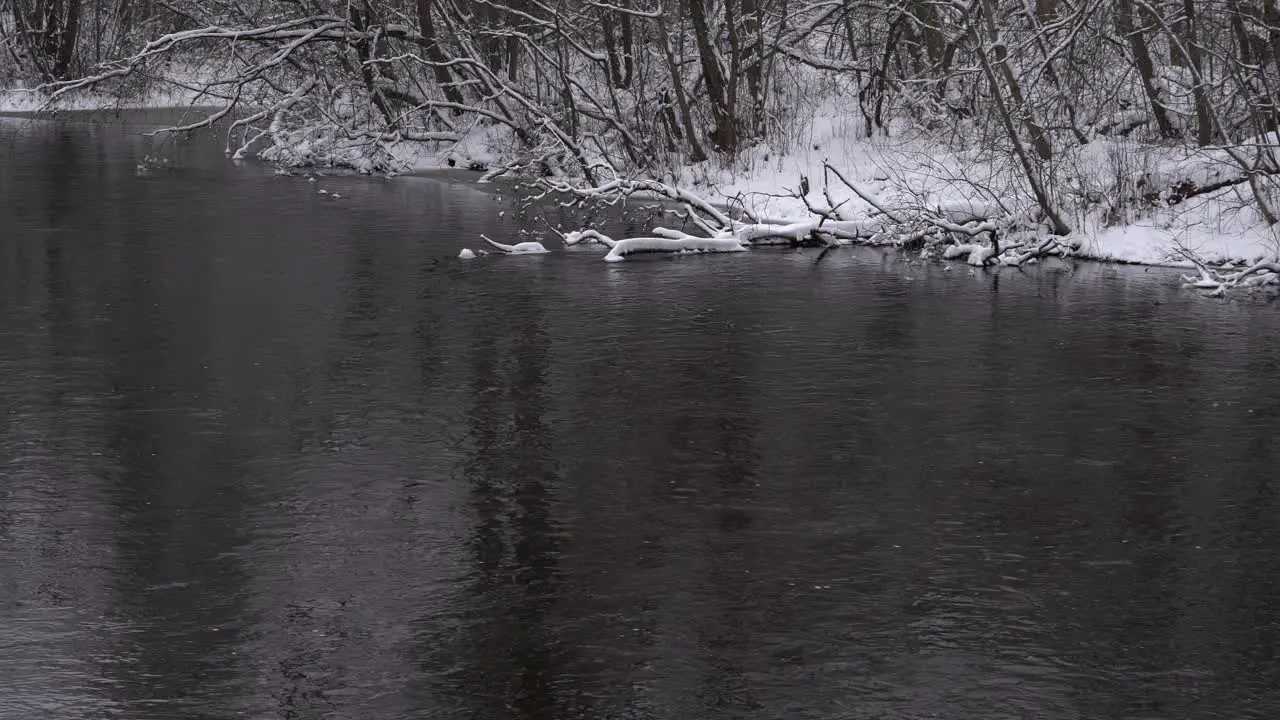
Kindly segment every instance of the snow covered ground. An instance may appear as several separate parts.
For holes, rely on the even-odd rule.
[[[807,181],[809,204],[828,206],[824,191],[824,161],[854,183],[877,197],[887,209],[928,207],[946,215],[958,208],[998,207],[1012,213],[1026,208],[1012,199],[1018,181],[1012,159],[971,154],[963,157],[905,125],[893,128],[888,137],[864,138],[859,121],[829,103],[819,106],[806,132],[782,150],[765,146],[754,147],[728,166],[686,168],[677,179],[680,186],[726,206],[741,205],[772,221],[798,221],[813,218],[795,192]],[[1097,139],[1087,147],[1063,150],[1069,194],[1094,200],[1066,210],[1080,246],[1077,256],[1101,260],[1149,264],[1186,265],[1176,250],[1182,246],[1210,261],[1253,261],[1278,255],[1280,234],[1255,213],[1245,184],[1135,215],[1132,210],[1107,218],[1107,205],[1144,176],[1151,186],[1175,177],[1192,178],[1206,185],[1213,175],[1233,170],[1227,157]],[[870,217],[875,209],[834,179],[827,185],[833,202],[854,218]]]
[[[818,207],[836,206],[856,223],[878,215],[876,208],[825,172],[828,163],[888,210],[927,208],[949,221],[964,222],[968,213],[1014,214],[1028,208],[1030,197],[1019,200],[1021,179],[1012,158],[981,152],[960,153],[902,122],[886,136],[865,137],[860,120],[833,99],[814,103],[812,120],[776,146],[760,145],[747,149],[731,162],[714,160],[685,168],[663,180],[723,207],[742,207],[772,223],[799,223],[815,219],[796,191],[807,186],[807,204]],[[1087,146],[1061,149],[1060,194],[1079,201],[1062,209],[1072,227],[1077,257],[1142,264],[1188,266],[1179,249],[1192,251],[1209,262],[1253,262],[1276,257],[1280,249],[1280,233],[1255,213],[1246,185],[1230,187],[1169,206],[1159,203],[1138,213],[1117,203],[1118,198],[1144,182],[1153,187],[1179,177],[1205,184],[1234,170],[1227,157],[1172,147],[1157,148],[1121,140],[1097,140]],[[413,171],[427,171],[444,167],[450,157],[460,166],[488,167],[496,161],[505,138],[491,129],[467,134],[461,143],[436,150],[420,146],[396,148],[397,160]]]
[[[38,89],[18,87],[0,90],[0,113],[30,113],[47,110],[91,111],[96,110],[180,108],[197,104],[198,95],[197,91],[166,84],[158,85],[137,98],[121,99],[111,95],[96,93],[80,93],[61,98],[52,106],[48,106],[48,95]]]

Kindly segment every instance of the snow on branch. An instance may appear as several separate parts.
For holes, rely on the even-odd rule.
[[[618,178],[601,184],[592,186],[581,186],[561,181],[542,179],[541,184],[549,190],[573,196],[583,200],[591,200],[609,203],[634,196],[674,200],[705,217],[718,230],[729,230],[734,224],[727,214],[697,195],[681,188],[654,180]]]
[[[563,235],[563,241],[566,247],[576,245],[582,243],[595,242],[611,249],[616,246],[616,241],[609,237],[589,228],[588,230],[568,232]]]
[[[1191,263],[1198,271],[1198,277],[1183,276],[1182,280],[1187,287],[1208,291],[1209,297],[1224,297],[1227,291],[1238,288],[1253,289],[1265,287],[1280,287],[1280,263],[1275,260],[1263,260],[1255,263],[1242,270],[1227,272],[1212,267],[1191,250],[1180,244],[1174,248],[1174,254]]]
[[[853,240],[870,237],[882,229],[882,224],[873,220],[862,221],[852,220],[829,220],[823,217],[814,219],[786,224],[756,223],[752,224],[738,224],[734,231],[735,236],[741,241],[746,243],[769,239],[780,239],[798,243],[817,236],[826,236],[842,240]]]

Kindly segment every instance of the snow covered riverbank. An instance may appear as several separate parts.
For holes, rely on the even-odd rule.
[[[744,149],[731,161],[720,158],[688,166],[657,180],[675,191],[694,196],[731,213],[757,219],[767,230],[739,228],[737,235],[747,243],[760,234],[803,240],[817,227],[833,231],[838,242],[866,240],[892,215],[924,214],[943,225],[978,223],[989,217],[1013,215],[1024,210],[1015,199],[1019,181],[1008,157],[952,150],[926,133],[900,122],[890,133],[867,138],[859,122],[841,111],[838,101],[829,98],[808,108],[814,115],[788,138]],[[1079,199],[1071,213],[1070,253],[1076,257],[1139,264],[1190,266],[1189,254],[1210,263],[1250,263],[1278,257],[1280,234],[1257,213],[1239,184],[1169,203],[1160,198],[1139,212],[1117,201],[1145,185],[1158,185],[1181,173],[1205,182],[1230,171],[1230,162],[1212,152],[1138,144],[1116,139],[1101,139],[1063,153],[1060,194]],[[381,145],[399,171],[428,173],[447,168],[474,168],[478,181],[488,169],[501,168],[511,140],[492,126],[478,124],[456,141],[428,143],[395,142]],[[126,102],[104,94],[78,94],[58,99],[55,109],[84,111],[184,107],[198,101],[194,83],[163,84]],[[358,138],[327,156],[310,148],[276,147],[274,158],[305,158],[302,163],[353,165],[362,143]],[[48,96],[35,89],[0,90],[0,113],[30,113],[49,109]],[[1012,245],[1035,246],[1034,235]]]
[[[992,215],[1019,209],[1010,199],[1015,186],[1008,160],[975,153],[961,156],[904,126],[896,137],[860,138],[854,124],[826,108],[821,109],[806,135],[783,153],[765,146],[748,149],[735,163],[715,169],[686,168],[678,179],[678,185],[726,206],[742,206],[774,222],[795,222],[814,219],[811,208],[837,205],[849,218],[863,220],[879,216],[877,209],[839,182],[829,183],[830,197],[824,195],[824,163],[829,163],[853,183],[870,192],[886,208],[928,208],[957,223],[972,209],[976,218],[989,209]],[[1246,262],[1275,257],[1280,248],[1280,234],[1255,212],[1246,187],[1236,185],[1171,204],[1160,198],[1142,212],[1120,207],[1119,196],[1145,183],[1156,184],[1182,170],[1201,176],[1231,172],[1231,163],[1209,151],[1194,152],[1100,139],[1073,151],[1064,160],[1066,193],[1082,200],[1071,218],[1076,257],[1129,263],[1188,266],[1184,251],[1189,251],[1210,262]]]
[[[840,113],[834,101],[816,104],[814,119],[780,149],[764,144],[746,149],[731,161],[716,159],[686,167],[659,180],[675,192],[688,193],[732,214],[753,217],[769,227],[738,232],[748,242],[754,233],[802,240],[817,226],[834,233],[840,242],[867,240],[888,215],[928,215],[927,222],[975,227],[985,219],[1015,215],[1027,209],[1017,199],[1020,180],[1009,159],[986,152],[954,152],[926,134],[902,123],[886,136],[864,137],[859,122]],[[1085,146],[1064,149],[1057,193],[1077,201],[1069,209],[1072,232],[1065,240],[1073,256],[1101,261],[1191,267],[1190,255],[1211,264],[1249,263],[1276,258],[1280,250],[1280,232],[1257,213],[1244,184],[1225,184],[1221,189],[1184,198],[1152,197],[1140,208],[1125,200],[1140,196],[1144,187],[1176,184],[1183,177],[1205,186],[1234,171],[1230,159],[1213,150],[1143,144],[1122,139],[1098,139]],[[427,172],[449,166],[489,168],[501,166],[501,137],[475,134],[442,149],[402,143],[393,149],[396,161],[411,171]],[[1015,246],[1034,247],[1038,238],[1025,232]],[[641,192],[635,195],[659,197],[664,193]],[[829,167],[843,176],[835,180]],[[960,234],[957,243],[970,242]]]
[[[0,113],[25,115],[67,111],[100,111],[145,110],[198,107],[209,102],[201,103],[201,93],[188,83],[180,85],[165,83],[156,83],[148,89],[123,98],[111,94],[96,92],[81,92],[60,97],[51,103],[49,94],[41,89],[22,87],[0,88]]]

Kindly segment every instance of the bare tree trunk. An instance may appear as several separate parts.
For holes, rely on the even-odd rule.
[[[1044,130],[1035,120],[1026,104],[1017,78],[1008,62],[1008,50],[1001,37],[996,24],[996,12],[994,0],[981,0],[987,30],[993,46],[992,53],[995,64],[1004,80],[1012,102],[1011,112],[1017,116],[1028,133],[1033,147],[1041,160],[1047,161],[1052,159],[1052,146]],[[998,84],[993,84],[992,91],[998,96],[1001,92]]]
[[[434,0],[416,0],[420,33],[423,39],[424,49],[428,59],[432,64],[432,70],[437,84],[449,102],[461,105],[464,101],[461,91],[455,84],[450,70],[447,66],[448,58],[439,46],[437,35],[432,15]],[[458,116],[462,112],[460,108],[453,108],[453,114]]]
[[[521,39],[513,35],[506,38],[506,60],[508,77],[513,83],[518,79],[521,50]],[[525,0],[509,0],[511,9],[523,12],[529,10]],[[557,14],[554,19],[559,23],[559,15]],[[512,21],[515,22],[515,16]]]
[[[607,68],[610,81],[615,89],[624,89],[621,64],[615,28],[614,16],[615,12],[610,9],[600,8],[599,13],[601,21],[601,30],[605,49]]]
[[[761,0],[742,0],[743,35],[747,44],[743,50],[745,66],[744,70],[751,107],[749,132],[754,136],[762,132],[764,109],[763,71],[764,67],[763,42],[761,31],[763,24],[763,8]]]
[[[731,102],[731,93],[718,57],[711,34],[704,0],[687,0],[687,4],[712,112],[714,127],[711,138],[718,149],[727,153],[735,152],[738,144],[736,118]]]
[[[1069,234],[1070,228],[1056,210],[1045,188],[1036,164],[1029,155],[1020,138],[1012,109],[1006,101],[1000,89],[1000,82],[987,53],[980,50],[978,54],[979,62],[991,88],[999,117],[1011,142],[1013,152],[1020,164],[1037,203],[1051,223],[1054,234],[1062,236]],[[982,0],[987,6],[988,23],[991,23],[990,0]],[[994,28],[989,26],[989,30],[994,35]],[[996,54],[998,62],[1000,56]]]
[[[58,50],[53,71],[54,77],[59,80],[69,79],[72,64],[74,59],[80,25],[82,4],[81,0],[67,0],[64,17],[61,24],[58,41]]]
[[[910,0],[907,5],[907,11],[919,27],[920,34],[927,58],[932,69],[937,69],[942,61],[945,47],[945,40],[942,34],[934,4],[928,0]]]
[[[1185,49],[1187,63],[1192,71],[1194,84],[1192,89],[1197,123],[1197,144],[1202,147],[1212,144],[1215,136],[1212,113],[1209,104],[1209,99],[1203,77],[1202,53],[1198,38],[1198,20],[1196,14],[1194,0],[1183,0],[1183,45]]]
[[[1064,90],[1064,84],[1058,72],[1055,59],[1057,48],[1050,49],[1054,37],[1047,37],[1050,33],[1046,26],[1051,26],[1056,17],[1056,0],[1036,0],[1036,11],[1029,24],[1043,57],[1043,68],[1067,116],[1070,128],[1078,143],[1082,145],[1088,144],[1089,139],[1079,126],[1076,109],[1077,98],[1070,97],[1069,93]],[[1074,42],[1069,36],[1067,43]]]
[[[708,157],[699,140],[691,115],[688,100],[680,74],[680,69],[674,53],[671,47],[669,30],[663,14],[659,13],[657,18],[659,39],[668,68],[679,114],[681,123],[684,128],[684,133],[689,143],[691,152],[690,160],[695,163],[705,161]]]
[[[1035,15],[1036,19],[1041,26],[1050,23],[1056,15],[1057,9],[1057,0],[1035,0]]]
[[[887,90],[889,67],[893,54],[896,50],[899,34],[903,19],[903,15],[899,14],[890,22],[879,66],[874,70],[866,88],[861,89],[859,93],[859,104],[865,104],[865,93],[870,93],[874,100],[874,108],[866,128],[866,137],[873,137],[875,127],[884,128],[883,115],[883,103]]]
[[[1161,138],[1174,138],[1178,134],[1170,122],[1167,110],[1160,100],[1154,84],[1154,67],[1147,43],[1140,30],[1135,27],[1133,0],[1117,0],[1114,21],[1117,33],[1127,40],[1146,97]]]
[[[621,43],[623,65],[622,88],[631,88],[634,75],[635,44],[630,13],[622,13],[620,21]],[[629,9],[631,0],[623,0],[620,4],[624,9]]]

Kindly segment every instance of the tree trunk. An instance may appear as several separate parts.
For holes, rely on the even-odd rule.
[[[1172,138],[1178,134],[1170,122],[1167,110],[1160,100],[1154,82],[1154,67],[1147,43],[1140,30],[1135,27],[1133,0],[1117,0],[1114,21],[1117,33],[1127,40],[1137,70],[1154,119],[1161,137]]]
[[[907,12],[911,15],[919,29],[925,52],[932,69],[937,69],[942,61],[945,48],[945,40],[939,26],[938,18],[933,2],[926,0],[910,0],[907,6]]]
[[[620,89],[624,87],[614,20],[614,10],[602,8],[599,11],[601,22],[601,28],[606,54],[607,69],[610,81],[614,88]]]
[[[623,65],[622,83],[621,87],[630,88],[632,84],[634,73],[635,44],[631,16],[627,13],[622,13],[620,18],[621,46]],[[624,0],[619,4],[624,8],[630,8],[630,0]]]
[[[1209,104],[1209,99],[1203,76],[1202,54],[1198,39],[1198,21],[1196,16],[1194,0],[1183,0],[1184,26],[1182,41],[1186,54],[1186,58],[1193,75],[1193,97],[1197,122],[1197,144],[1202,147],[1212,144],[1215,136],[1212,114]]]
[[[749,131],[753,136],[760,134],[763,130],[764,105],[763,74],[764,65],[763,40],[761,36],[761,29],[763,25],[763,10],[760,0],[742,0],[743,35],[746,43],[744,50],[745,75],[751,104],[750,127]]]
[[[1039,206],[1051,223],[1054,235],[1064,236],[1070,234],[1070,228],[1056,211],[1040,178],[1038,171],[1018,137],[1018,131],[1010,110],[998,89],[999,81],[985,53],[979,53],[979,61],[993,91],[999,116],[1013,144],[1013,152],[1023,169],[1033,194]]]
[[[731,105],[729,88],[717,55],[710,29],[704,0],[688,0],[687,4],[696,42],[704,80],[711,105],[713,120],[715,127],[711,136],[712,141],[719,150],[732,154],[737,148],[737,135],[736,118]]]
[[[1053,21],[1056,14],[1056,0],[1035,0],[1035,15],[1036,19],[1040,25],[1046,25]]]
[[[993,44],[993,58],[1006,86],[1012,101],[1010,112],[1020,119],[1021,123],[1029,134],[1031,142],[1039,158],[1045,161],[1052,160],[1052,146],[1044,130],[1034,119],[1026,104],[1016,76],[1008,62],[1008,53],[997,27],[994,0],[981,0],[983,13],[990,40]],[[999,85],[993,85],[992,89],[995,94],[1000,94]]]
[[[449,61],[439,45],[432,15],[434,0],[416,0],[420,33],[423,39],[425,51],[428,59],[433,65],[433,73],[437,83],[449,102],[461,105],[464,100],[460,89],[455,85],[449,68],[444,64]],[[453,108],[453,114],[459,116],[462,112],[461,108]]]
[[[705,161],[708,157],[699,140],[691,115],[687,96],[685,92],[680,74],[679,64],[671,47],[669,30],[664,15],[660,14],[657,19],[659,38],[669,72],[677,107],[679,111],[681,123],[690,146],[690,160],[695,163]]]

